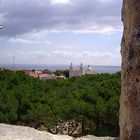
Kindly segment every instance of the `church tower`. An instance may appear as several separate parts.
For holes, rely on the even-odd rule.
[[[80,69],[83,70],[83,64],[81,62]]]
[[[73,66],[72,61],[69,68],[69,77],[73,77]]]
[[[69,68],[71,70],[73,70],[73,66],[72,61]]]
[[[79,73],[79,75],[83,75],[85,73],[84,70],[83,64],[81,62]]]

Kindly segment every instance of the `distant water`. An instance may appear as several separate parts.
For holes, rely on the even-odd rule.
[[[16,67],[14,68],[19,69],[33,70],[31,69],[40,70],[48,69],[52,71],[58,70],[62,70],[69,69],[69,65],[30,65],[22,64],[18,64],[14,66]],[[121,71],[121,67],[119,66],[91,66],[93,70],[93,71],[97,72],[106,73],[115,73],[119,71]],[[13,68],[13,66],[9,64],[4,64],[6,65],[0,65],[1,68]]]

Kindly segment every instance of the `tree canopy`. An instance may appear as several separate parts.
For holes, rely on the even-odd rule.
[[[120,83],[120,73],[112,74],[107,74],[85,75],[80,77],[76,77],[65,79],[51,79],[44,81],[39,80],[28,76],[23,72],[14,72],[6,70],[0,72],[0,122],[4,123],[17,124],[31,126],[35,128],[39,128],[43,124],[47,129],[49,131],[53,133],[61,133],[67,127],[67,134],[72,135],[76,133],[80,135],[89,134],[93,134],[99,136],[107,136],[105,135],[114,136],[119,136],[119,128],[118,124],[119,118],[119,100],[121,84]]]

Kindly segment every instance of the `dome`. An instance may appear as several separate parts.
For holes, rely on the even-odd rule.
[[[93,70],[91,66],[89,64],[88,66],[88,70],[91,71]]]

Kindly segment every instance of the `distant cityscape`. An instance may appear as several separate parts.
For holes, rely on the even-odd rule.
[[[69,69],[69,66],[71,65],[57,65],[59,64],[53,65],[49,65],[45,64],[47,65],[43,64],[45,65],[33,64],[15,64],[15,66],[14,66],[16,69],[29,70],[41,70],[48,69],[52,71],[60,70],[64,70]],[[121,71],[121,66],[102,66],[94,65],[90,65],[95,72],[108,73],[114,73],[120,71]],[[13,64],[0,64],[0,68],[3,68],[12,69],[13,67]],[[76,67],[80,67],[77,65],[76,65],[72,64]]]
[[[11,65],[0,65],[0,69],[2,70],[7,69],[14,71],[23,71],[28,75],[32,77],[37,78],[41,80],[52,79],[58,78],[65,79],[66,77],[63,73],[57,74],[54,72],[58,70],[62,71],[67,70],[68,72],[69,77],[74,77],[81,76],[87,74],[107,73],[115,73],[119,71],[121,71],[121,67],[117,66],[97,66],[83,65],[82,62],[79,66],[77,65],[73,65],[72,62],[69,66],[67,65],[51,65],[47,66],[43,65]]]

